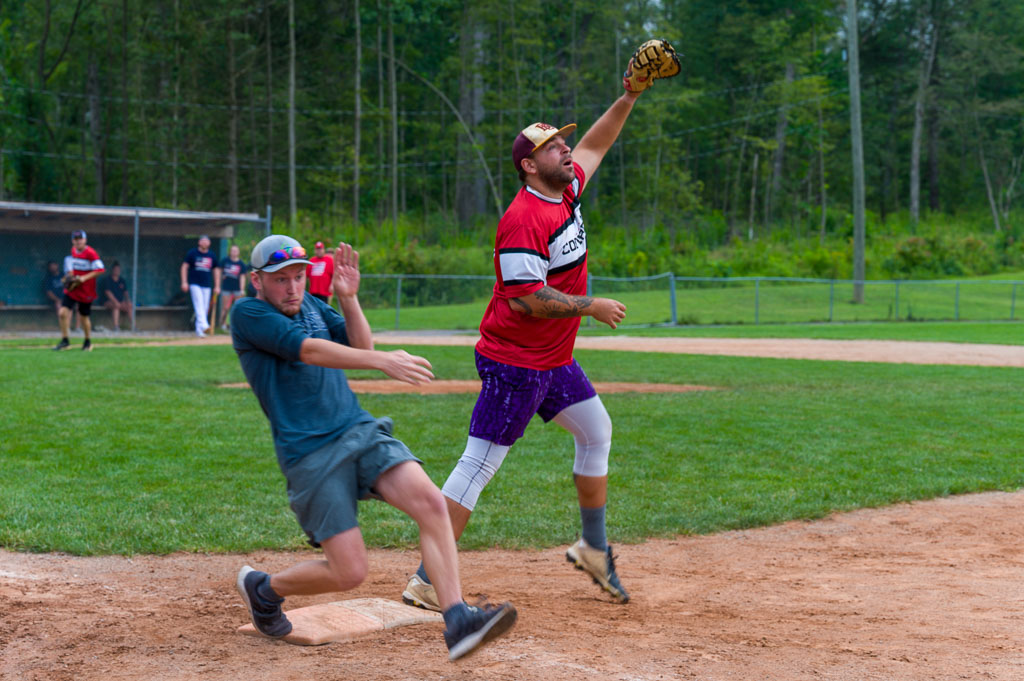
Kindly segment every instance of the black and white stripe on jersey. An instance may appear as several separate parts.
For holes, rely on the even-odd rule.
[[[579,200],[574,200],[570,206],[570,217],[551,234],[548,241],[549,246],[557,241],[577,220],[578,210],[581,204]]]
[[[548,274],[556,274],[574,269],[582,265],[586,258],[586,251],[584,251],[576,260],[558,267],[551,268],[548,270]]]
[[[586,235],[578,199],[573,199],[569,205],[569,217],[549,234],[547,253],[532,249],[521,247],[499,249],[498,253],[500,270],[504,286],[541,282],[547,284],[549,275],[565,272],[582,266],[585,262],[587,250]],[[558,202],[534,191],[527,185],[526,190],[551,204]],[[579,193],[579,179],[573,181],[574,192]]]
[[[535,250],[521,247],[515,248],[498,249],[499,266],[502,274],[503,284],[507,286],[519,285],[546,281],[549,259],[547,255]]]

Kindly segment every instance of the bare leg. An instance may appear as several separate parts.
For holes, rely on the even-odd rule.
[[[61,306],[58,313],[58,317],[62,335],[63,338],[67,338],[70,333],[72,310],[66,307]]]
[[[296,595],[310,595],[349,590],[359,585],[365,578],[368,568],[367,556],[360,528],[356,527],[333,536],[321,543],[326,560],[313,560],[301,562],[273,575],[271,579],[271,587],[281,597]]]
[[[405,462],[390,469],[379,477],[374,488],[389,503],[410,516],[420,528],[421,550],[423,564],[437,593],[440,606],[444,610],[463,601],[462,597],[456,546],[445,500],[440,491],[417,462]]]
[[[466,508],[449,498],[445,497],[448,512],[454,537],[456,541],[460,538],[470,518],[472,511]]]
[[[574,475],[574,482],[576,486],[580,506],[584,508],[598,508],[606,505],[607,489],[607,476],[586,476]]]
[[[91,335],[91,316],[80,315],[81,323],[84,334],[86,340],[90,339]]]

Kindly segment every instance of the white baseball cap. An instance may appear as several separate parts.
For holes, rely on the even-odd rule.
[[[251,256],[251,266],[253,270],[268,272],[274,272],[284,267],[295,264],[313,264],[310,260],[306,259],[307,253],[298,241],[285,235],[270,235],[259,242],[253,249]]]

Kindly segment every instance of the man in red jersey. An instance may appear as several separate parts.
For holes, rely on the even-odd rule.
[[[317,241],[315,245],[315,254],[309,259],[312,264],[306,265],[306,275],[309,282],[309,293],[329,305],[332,292],[333,269],[334,261],[333,255],[326,255],[323,242]]]
[[[69,340],[70,326],[73,311],[77,305],[85,338],[82,347],[82,351],[91,351],[91,304],[96,298],[96,277],[105,271],[104,265],[98,253],[86,243],[87,235],[83,230],[76,230],[72,234],[70,273],[74,277],[66,280],[59,316],[62,338],[54,350],[64,350],[70,346]]]
[[[572,150],[566,142],[576,124],[557,127],[538,122],[519,133],[513,145],[513,161],[523,185],[497,226],[494,259],[497,281],[480,327],[481,338],[476,347],[476,364],[483,385],[472,415],[466,449],[443,487],[455,536],[460,537],[481,492],[535,413],[567,429],[575,439],[574,480],[580,507],[583,538],[568,549],[567,559],[585,572],[620,604],[630,599],[620,583],[604,530],[611,420],[585,373],[572,356],[581,316],[591,316],[615,329],[625,316],[625,306],[616,300],[587,296],[587,239],[580,208],[580,194],[619,134],[640,93],[627,90],[594,124]],[[402,594],[405,603],[436,610],[436,597],[421,565]]]

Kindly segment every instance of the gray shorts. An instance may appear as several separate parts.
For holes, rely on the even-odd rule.
[[[422,462],[412,454],[405,444],[391,436],[393,422],[387,417],[371,422],[356,424],[347,430],[341,437],[305,456],[285,471],[289,501],[301,527],[307,534],[311,545],[318,548],[321,542],[335,535],[358,526],[357,517],[357,500],[376,497],[373,487],[380,475],[395,466],[406,461]]]

